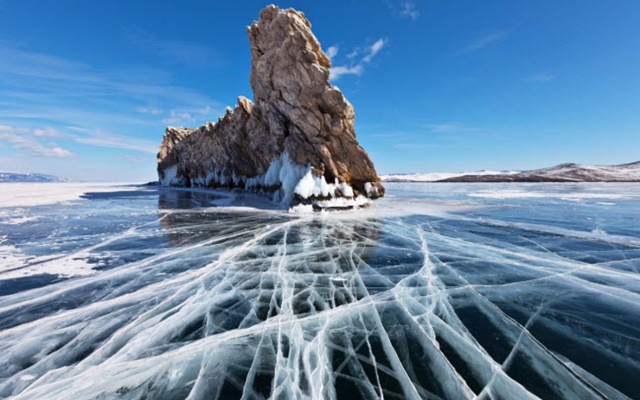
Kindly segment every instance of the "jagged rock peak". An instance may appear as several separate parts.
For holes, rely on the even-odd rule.
[[[360,203],[383,196],[384,191],[374,166],[364,149],[358,144],[354,127],[355,114],[352,106],[338,89],[329,83],[330,61],[311,31],[311,25],[302,12],[291,9],[281,10],[271,4],[261,11],[259,19],[247,28],[251,48],[252,62],[250,81],[256,103],[240,96],[236,107],[227,111],[216,124],[209,123],[197,129],[168,127],[158,157],[158,174],[163,185],[240,187],[274,194],[274,199],[285,203],[310,202],[319,206],[330,205],[333,200],[341,198],[337,203]]]

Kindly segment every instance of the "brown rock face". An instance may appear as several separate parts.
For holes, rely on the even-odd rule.
[[[280,199],[297,202],[325,200],[335,197],[355,198],[359,196],[375,199],[384,195],[384,189],[369,157],[356,140],[353,108],[340,91],[329,83],[330,62],[311,30],[311,25],[301,12],[292,9],[281,10],[272,5],[261,11],[259,20],[247,28],[252,54],[252,67],[250,81],[254,94],[255,104],[241,96],[234,110],[228,108],[226,114],[216,123],[209,123],[197,129],[168,127],[158,155],[158,174],[163,185],[243,187],[270,192],[281,191]],[[306,184],[300,183],[306,175]]]

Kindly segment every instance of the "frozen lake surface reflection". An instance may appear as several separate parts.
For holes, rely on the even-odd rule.
[[[11,186],[0,186],[4,207],[0,209],[0,366],[0,397],[27,399],[322,399],[326,398],[447,399],[626,399],[640,396],[640,184],[387,184],[388,196],[365,210],[300,214],[274,209],[268,202],[246,194],[208,193],[138,187],[111,187],[47,204],[11,204]]]

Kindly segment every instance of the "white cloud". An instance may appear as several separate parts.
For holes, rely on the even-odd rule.
[[[37,138],[24,128],[14,128],[7,126],[0,126],[0,139],[11,144],[14,149],[28,150],[32,156],[39,157],[44,157],[65,158],[73,156],[71,152],[60,147],[42,145],[37,139]]]
[[[332,67],[330,71],[330,75],[332,80],[338,80],[341,76],[346,75],[360,75],[363,73],[363,69],[362,65],[357,65],[352,67],[342,66]]]
[[[336,45],[333,46],[329,47],[326,52],[327,57],[331,60],[338,54],[339,47]]]
[[[70,151],[57,147],[55,148],[49,149],[48,148],[46,152],[42,153],[41,152],[42,156],[51,157],[61,157],[63,158],[70,157],[73,155]]]
[[[0,125],[0,133],[28,133],[29,129],[17,127],[13,127],[5,125]]]
[[[70,128],[80,133],[73,136],[73,140],[79,143],[100,147],[114,148],[132,150],[148,153],[156,154],[159,147],[159,143],[139,138],[127,137],[109,133],[99,130],[95,130],[93,131],[80,128]]]
[[[413,20],[417,20],[420,14],[414,2],[412,1],[405,1],[400,4],[399,14],[402,16],[407,17]]]
[[[431,132],[438,133],[454,133],[469,132],[473,132],[482,131],[482,128],[465,126],[461,124],[453,122],[455,123],[451,123],[431,124],[427,125],[427,128],[431,130]]]
[[[142,114],[159,115],[163,113],[163,111],[155,108],[149,107],[140,107],[135,109],[135,111]]]
[[[393,14],[397,16],[409,18],[412,20],[417,20],[420,15],[420,13],[414,1],[412,0],[403,0],[405,1],[397,0],[386,0],[387,5]]]
[[[330,80],[336,80],[345,75],[361,75],[364,71],[364,66],[369,63],[370,63],[374,56],[379,53],[386,44],[385,39],[379,39],[365,49],[365,55],[357,63],[349,65],[343,65],[335,66],[330,69]],[[359,53],[359,49],[348,55],[348,58],[354,58]],[[338,54],[336,48],[334,56]]]
[[[359,52],[359,49],[354,49],[351,53],[347,54],[347,58],[352,59],[358,56]]]
[[[194,89],[171,84],[169,78],[150,69],[146,72],[133,68],[99,71],[84,63],[66,60],[56,56],[27,51],[0,41],[0,76],[7,77],[6,81],[11,83],[10,87],[0,87],[0,120],[46,120],[59,125],[71,125],[107,131],[136,132],[155,124],[172,109],[195,109],[204,103],[220,108],[218,103]],[[151,122],[147,116],[158,116],[158,121]],[[153,107],[147,104],[150,98],[154,100]]]
[[[57,130],[50,127],[47,127],[43,129],[35,129],[33,132],[34,136],[42,138],[57,138],[64,137],[65,135]]]
[[[374,56],[384,47],[385,43],[384,39],[378,39],[374,44],[369,47],[369,52],[363,59],[364,62],[369,63]]]
[[[209,116],[210,117],[213,112],[213,107],[207,106],[202,108],[191,110],[182,110],[174,109],[170,110],[168,117],[162,120],[163,123],[169,125],[191,124],[198,121],[203,122],[202,120]]]
[[[13,127],[5,125],[0,125],[0,141],[4,141],[10,143],[13,148],[30,150],[32,155],[40,157],[69,157],[73,155],[71,152],[60,147],[56,143],[50,142],[45,145],[39,140],[55,137],[74,141],[78,143],[94,146],[132,150],[146,153],[157,154],[159,143],[141,138],[129,137],[108,133],[101,130],[91,130],[83,128],[70,126],[66,127],[67,133],[62,133],[54,128],[48,127],[41,129],[31,129],[20,127]],[[200,110],[203,111],[208,108]]]
[[[191,113],[187,112],[183,112],[176,110],[170,110],[170,117],[162,119],[162,123],[169,125],[174,125],[182,123],[192,123],[195,119]]]

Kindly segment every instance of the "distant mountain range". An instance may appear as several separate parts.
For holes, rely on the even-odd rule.
[[[0,183],[13,182],[27,182],[38,183],[49,182],[68,182],[68,179],[58,177],[50,175],[33,173],[24,173],[6,172],[0,171]]]
[[[570,163],[562,164],[547,168],[528,171],[488,171],[453,173],[407,174],[386,175],[381,177],[384,182],[640,182],[640,161],[631,163],[609,166],[601,166]]]

